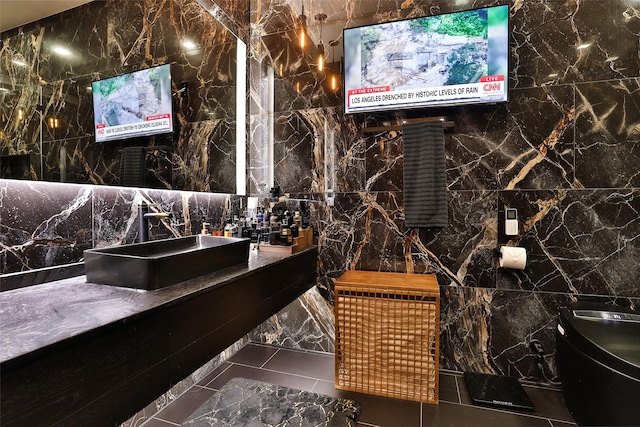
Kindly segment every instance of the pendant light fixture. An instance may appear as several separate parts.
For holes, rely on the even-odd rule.
[[[338,65],[337,69],[338,70],[333,72],[330,81],[330,86],[331,90],[335,92],[338,88],[338,76],[337,76],[340,71],[340,66]],[[339,43],[338,39],[336,39],[331,41],[330,40],[329,44],[332,48],[332,65],[335,61],[335,48]]]
[[[297,31],[299,39],[299,45],[301,49],[305,49],[306,29],[306,16],[304,13],[304,1],[302,1],[301,15],[298,18],[298,26]]]
[[[320,22],[320,38],[319,42],[317,46],[318,53],[317,66],[318,71],[323,71],[325,58],[324,57],[325,53],[324,50],[324,46],[322,42],[322,34],[323,22],[327,19],[327,15],[323,13],[319,13],[315,15],[315,20]]]

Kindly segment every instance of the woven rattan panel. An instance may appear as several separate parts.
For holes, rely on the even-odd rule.
[[[439,317],[439,290],[434,276],[426,275],[348,271],[335,283],[336,337],[336,369],[335,384],[337,388],[390,397],[433,403],[438,403]]]

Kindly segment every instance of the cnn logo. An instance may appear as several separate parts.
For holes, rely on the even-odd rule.
[[[486,92],[492,92],[496,91],[498,92],[502,92],[502,86],[500,82],[493,82],[491,83],[485,83],[483,86],[483,91]]]

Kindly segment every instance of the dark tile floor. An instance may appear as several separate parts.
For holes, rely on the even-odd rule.
[[[543,388],[524,386],[536,409],[533,413],[502,410],[475,406],[471,402],[461,375],[446,372],[440,374],[439,404],[426,404],[338,390],[334,388],[334,357],[330,353],[308,352],[250,343],[212,373],[193,386],[151,419],[144,423],[143,427],[165,427],[178,425],[214,394],[233,377],[243,377],[338,397],[348,397],[361,403],[362,409],[359,426],[372,427],[472,426],[541,426],[550,427],[575,425],[563,404],[560,392]]]

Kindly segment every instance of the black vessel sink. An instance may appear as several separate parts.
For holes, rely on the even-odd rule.
[[[84,254],[87,282],[132,288],[150,290],[162,288],[234,265],[248,262],[250,239],[222,237],[205,235],[194,235],[185,237],[139,243],[128,245],[86,250]]]

